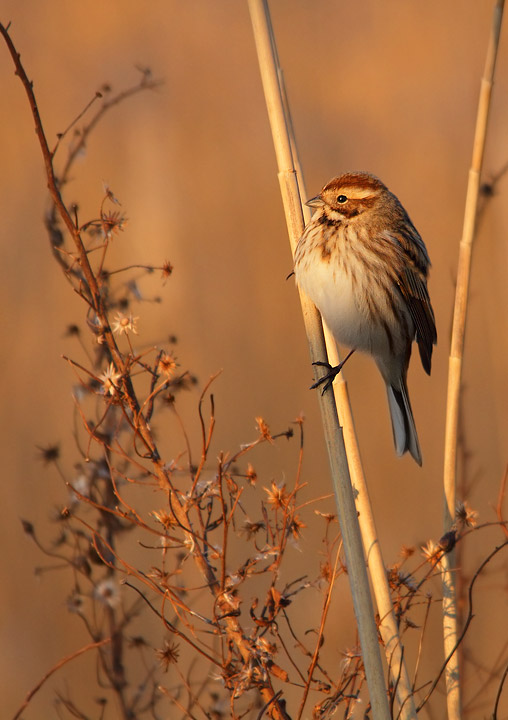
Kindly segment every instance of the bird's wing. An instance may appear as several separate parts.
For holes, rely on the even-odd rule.
[[[400,280],[399,287],[406,301],[411,316],[415,325],[417,342],[423,367],[429,375],[431,370],[431,361],[433,346],[437,340],[437,334],[434,315],[427,288],[426,281],[408,266]]]
[[[430,375],[432,351],[437,339],[437,334],[434,315],[427,287],[427,274],[430,263],[425,246],[419,234],[407,217],[404,232],[400,232],[391,236],[403,255],[402,260],[403,270],[397,277],[399,289],[406,303],[415,327],[416,337],[422,364],[426,372]]]

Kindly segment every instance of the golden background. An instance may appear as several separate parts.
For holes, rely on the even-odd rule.
[[[160,344],[175,333],[179,363],[198,377],[198,388],[181,398],[179,407],[192,438],[198,435],[196,407],[200,388],[219,368],[223,371],[214,385],[217,421],[213,456],[256,438],[254,417],[263,416],[275,433],[286,428],[301,411],[305,416],[305,499],[329,493],[330,485],[316,399],[308,389],[312,376],[294,282],[285,280],[292,267],[247,3],[218,0],[89,3],[3,0],[0,20],[12,22],[11,33],[35,90],[50,146],[106,81],[117,91],[138,82],[136,65],[147,66],[165,83],[114,108],[90,139],[86,156],[77,164],[65,198],[79,201],[81,219],[97,216],[105,181],[111,186],[130,222],[115,242],[112,263],[174,264],[174,274],[163,288],[158,274],[141,281],[146,297],[161,296],[161,304],[139,304],[140,344]],[[346,370],[362,455],[386,562],[394,562],[402,544],[418,546],[442,534],[441,482],[448,354],[456,264],[479,89],[491,20],[491,2],[433,0],[350,3],[279,1],[271,9],[308,191],[312,196],[333,176],[352,168],[373,171],[398,195],[425,241],[433,264],[429,286],[437,318],[438,338],[431,379],[424,374],[415,352],[410,373],[410,392],[424,458],[422,470],[408,457],[395,457],[383,385],[371,359],[355,355]],[[62,468],[71,475],[75,457],[72,434],[74,376],[60,355],[79,356],[79,347],[63,334],[68,324],[84,320],[84,308],[53,261],[42,221],[48,204],[41,156],[26,98],[4,45],[0,61],[2,252],[0,295],[3,343],[1,356],[3,465],[0,658],[3,710],[9,718],[44,672],[87,641],[81,626],[66,610],[65,601],[71,582],[67,571],[33,574],[48,562],[21,530],[20,517],[34,522],[42,538],[51,538],[53,508],[66,502],[67,492],[56,472],[41,465],[36,447],[62,442]],[[463,382],[462,429],[466,457],[460,478],[471,487],[467,498],[484,522],[495,519],[494,508],[507,457],[507,274],[508,178],[501,179],[483,217],[474,253]],[[487,669],[508,641],[506,557],[502,555],[479,582],[474,622],[467,640],[468,653]],[[490,180],[508,162],[508,48],[502,36],[483,178]],[[281,445],[259,453],[260,486],[293,479],[297,448]],[[25,714],[26,718],[51,717],[54,692],[72,684],[72,671],[93,682],[94,674],[83,658],[49,681]],[[500,530],[483,530],[463,544],[464,573],[467,577],[501,538]],[[304,537],[288,562],[315,574],[317,541]],[[333,639],[339,650],[355,642],[344,609],[333,623]],[[492,712],[494,683],[482,700],[481,713]],[[184,445],[181,435],[166,439],[175,457]],[[471,674],[489,675],[469,666],[465,694],[473,694]],[[438,632],[427,655],[442,658]],[[318,508],[334,511],[331,499]]]

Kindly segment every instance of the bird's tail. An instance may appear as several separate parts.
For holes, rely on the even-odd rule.
[[[422,458],[416,429],[405,378],[401,377],[399,388],[387,383],[387,391],[395,446],[397,454],[400,456],[409,450],[412,456],[419,465],[422,466]]]

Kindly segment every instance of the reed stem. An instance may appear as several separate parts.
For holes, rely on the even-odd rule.
[[[492,24],[483,76],[481,82],[471,165],[469,172],[462,237],[460,243],[449,365],[445,436],[444,467],[443,477],[444,489],[444,533],[450,532],[454,524],[456,497],[457,452],[461,383],[470,273],[476,226],[481,172],[484,154],[491,98],[505,0],[495,0]],[[457,595],[455,571],[455,554],[452,550],[441,560],[443,589],[443,629],[445,658],[456,646],[459,633],[457,611]],[[455,651],[446,668],[448,720],[457,720],[461,717],[460,680],[458,655]]]
[[[374,718],[378,719],[390,718],[387,694],[370,590],[362,546],[362,542],[342,431],[338,418],[334,398],[330,392],[318,396],[329,459],[346,559],[367,681]],[[278,166],[278,173],[291,247],[293,254],[304,227],[303,214],[297,175],[293,158],[294,144],[291,139],[289,118],[286,113],[267,0],[249,0],[249,4],[265,96]],[[302,309],[312,362],[327,358],[326,348],[320,316],[314,304],[300,292]]]

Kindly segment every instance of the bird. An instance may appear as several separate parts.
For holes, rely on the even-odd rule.
[[[294,261],[294,272],[297,285],[315,304],[336,341],[351,349],[346,358],[335,367],[320,361],[315,364],[327,367],[327,372],[311,388],[324,385],[323,392],[328,389],[346,361],[357,350],[372,356],[385,382],[396,453],[400,456],[408,451],[418,464],[422,466],[422,456],[407,387],[407,375],[413,340],[417,343],[423,368],[430,376],[433,347],[437,341],[435,318],[427,286],[430,261],[426,246],[400,201],[379,178],[368,172],[353,171],[345,173],[329,181],[317,196],[306,202],[315,211],[297,244]]]

